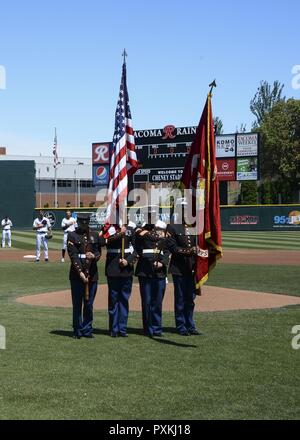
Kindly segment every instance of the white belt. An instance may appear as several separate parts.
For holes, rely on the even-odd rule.
[[[86,254],[78,254],[78,257],[81,259],[86,259]]]
[[[117,254],[122,253],[122,249],[107,249],[107,253],[115,253]],[[133,249],[131,248],[126,248],[125,250],[124,248],[124,253],[132,253],[133,251]]]
[[[155,254],[160,253],[160,250],[158,249],[143,249],[143,252],[141,253],[146,254]]]

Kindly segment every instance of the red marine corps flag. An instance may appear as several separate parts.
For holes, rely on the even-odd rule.
[[[182,181],[186,189],[198,190],[197,197],[200,201],[196,206],[196,197],[193,197],[194,213],[197,206],[196,214],[197,224],[202,227],[198,232],[198,248],[195,272],[197,289],[200,289],[203,284],[208,280],[209,271],[216,265],[216,261],[222,257],[221,221],[220,216],[219,185],[217,173],[216,156],[215,139],[211,100],[212,95],[210,91],[197,129],[195,140],[194,139],[190,152],[187,158],[183,174]],[[215,82],[212,82],[212,88],[216,86]],[[199,221],[201,214],[203,218]]]
[[[115,128],[113,142],[110,154],[110,170],[108,188],[108,203],[106,215],[106,222],[110,224],[122,224],[126,223],[126,212],[128,189],[128,177],[134,174],[138,170],[138,165],[135,147],[134,131],[132,125],[131,113],[130,111],[126,77],[126,51],[123,52],[124,59],[120,89],[115,118]]]

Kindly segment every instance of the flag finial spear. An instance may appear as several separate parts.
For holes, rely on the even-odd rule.
[[[122,54],[124,63],[126,63],[126,58],[128,55],[125,48],[124,49],[124,50]]]
[[[209,87],[211,87],[209,94],[211,95],[213,90],[213,88],[217,87],[216,80],[213,81],[213,82],[209,84]]]

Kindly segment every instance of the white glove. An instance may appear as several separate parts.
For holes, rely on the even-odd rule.
[[[116,230],[114,226],[111,226],[108,230],[109,235],[111,236],[116,234]]]

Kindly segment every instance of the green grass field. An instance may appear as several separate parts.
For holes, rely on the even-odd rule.
[[[287,231],[275,232],[271,232],[223,232],[222,235],[224,249],[238,249],[243,248],[252,249],[281,250],[279,249],[294,250],[300,250],[300,233],[296,231],[286,232]],[[35,249],[35,235],[33,231],[13,231],[13,247],[15,248],[32,250]],[[59,231],[54,231],[54,237],[49,243],[50,249],[55,250],[61,249],[62,237],[63,234]]]
[[[164,313],[165,338],[149,340],[141,335],[141,313],[130,313],[128,339],[111,339],[107,333],[108,321],[106,312],[95,312],[96,339],[92,340],[72,340],[71,309],[43,308],[22,305],[13,301],[17,296],[68,288],[68,264],[53,263],[37,265],[29,262],[12,263],[0,262],[0,325],[5,326],[7,334],[7,349],[0,351],[0,419],[266,419],[300,419],[300,381],[299,370],[300,352],[292,349],[292,327],[300,324],[300,307],[296,306],[273,310],[243,311],[196,314],[196,323],[203,333],[200,337],[182,338],[174,332],[173,313]],[[211,276],[209,284],[221,286],[300,295],[300,270],[294,266],[278,267],[219,264]],[[17,246],[25,250],[34,245],[32,234],[19,231]],[[254,247],[276,243],[268,233],[260,239],[248,234]],[[290,242],[281,239],[285,237],[295,243],[298,235],[277,233],[276,246],[289,246]],[[235,236],[223,234],[225,247],[234,242]],[[58,236],[51,243],[52,248],[60,249],[61,240]],[[99,269],[103,275],[103,264]]]

